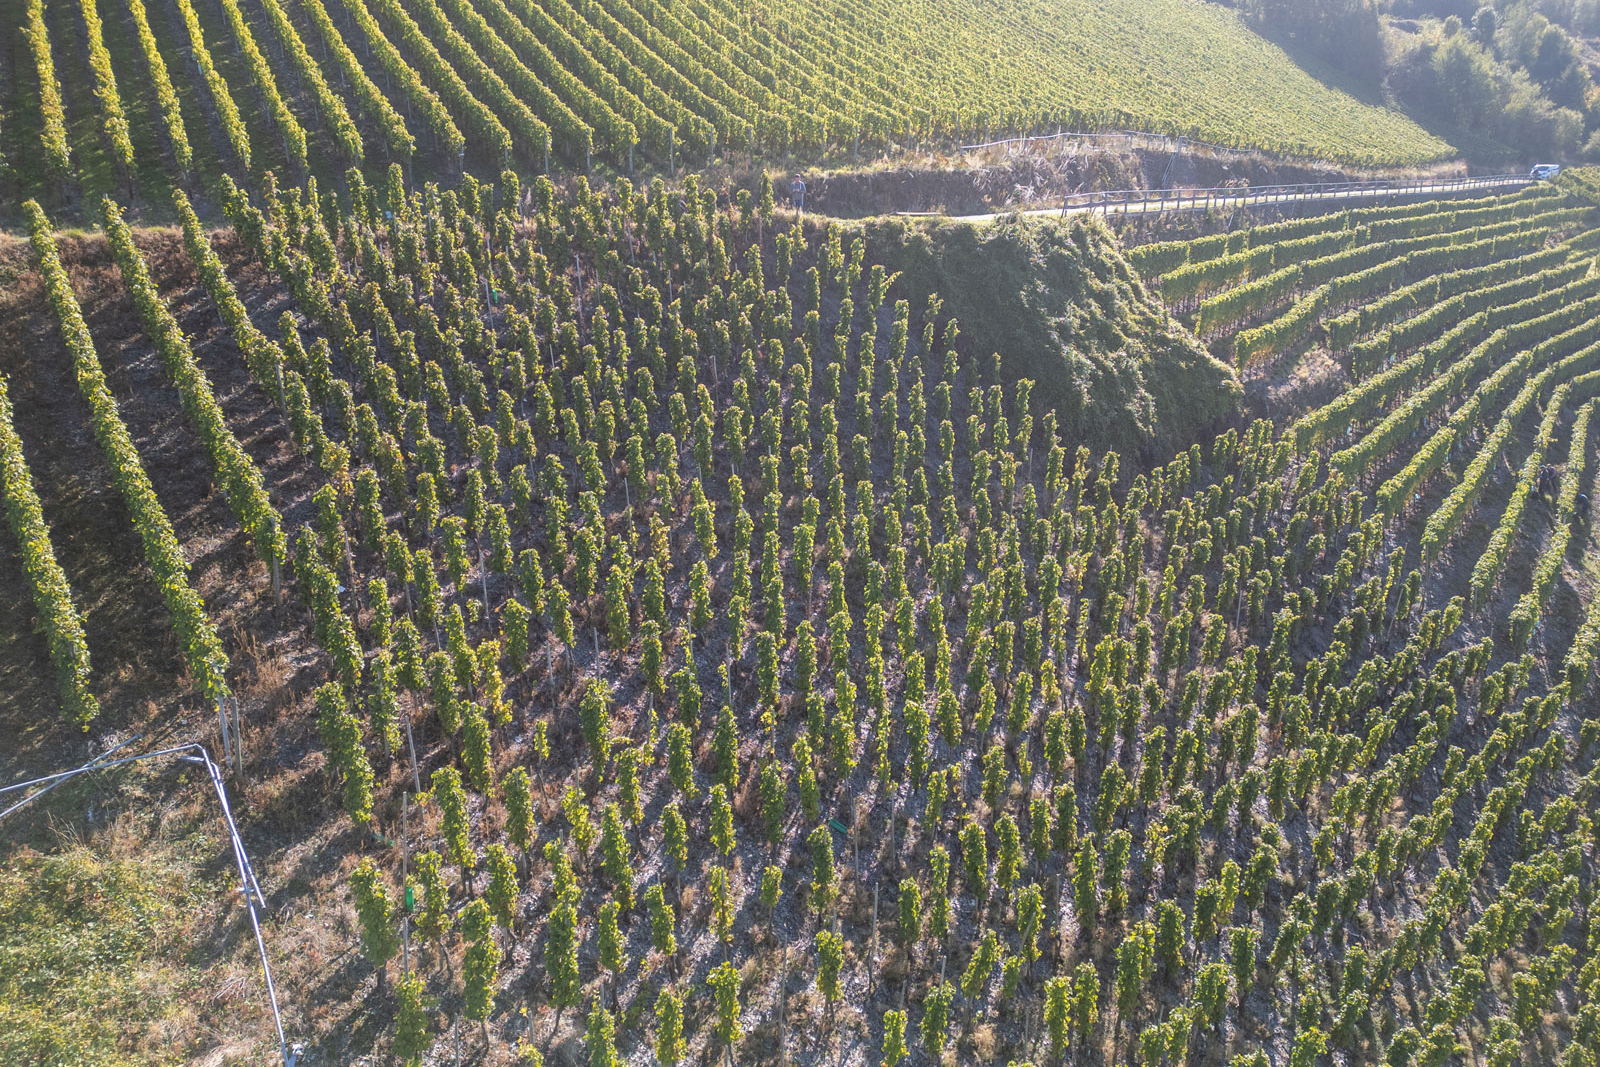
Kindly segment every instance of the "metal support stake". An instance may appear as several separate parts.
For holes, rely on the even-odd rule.
[[[401,882],[402,902],[404,906],[407,879],[408,841],[408,817],[409,795],[402,793],[402,819],[401,852],[402,876]],[[403,972],[406,978],[410,978],[409,957],[409,910],[402,914]]]
[[[241,709],[237,697],[230,697],[233,713],[234,755],[236,777],[242,782],[244,774],[244,759]]]
[[[778,1023],[779,1027],[779,1067],[788,1067],[787,1022],[787,964],[788,948],[785,942],[782,954],[782,962],[779,977],[780,1002]]]
[[[228,719],[223,700],[219,700],[217,704],[217,710],[220,726],[220,731],[225,762],[231,761],[231,754],[232,750]]]
[[[414,784],[414,791],[421,793],[420,778],[412,728],[412,709],[408,708],[405,717],[406,733]]]
[[[871,934],[871,945],[868,963],[869,990],[875,989],[875,981],[877,968],[878,946],[878,910],[880,886],[875,883],[873,889],[873,908]]]
[[[894,797],[891,801],[888,823],[888,844],[895,871],[899,871],[899,857],[896,842],[896,822],[898,803],[898,799]]]
[[[489,601],[487,588],[488,582],[488,570],[486,566],[484,552],[480,542],[479,547],[481,588],[485,622],[490,623]]]

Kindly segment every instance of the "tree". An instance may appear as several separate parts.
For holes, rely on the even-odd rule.
[[[1244,0],[1241,7],[1246,19],[1260,32],[1293,48],[1305,51],[1368,80],[1382,75],[1382,51],[1381,30],[1375,5],[1366,0]]]
[[[1485,4],[1476,11],[1472,21],[1472,37],[1479,44],[1485,47],[1492,47],[1493,42],[1498,23],[1497,11],[1491,4]]]
[[[664,1067],[672,1067],[687,1056],[688,1049],[684,1034],[683,1007],[682,998],[669,987],[664,986],[658,995],[655,1007],[658,1031],[655,1049],[657,1058]]]
[[[1463,35],[1458,34],[1443,41],[1433,53],[1432,70],[1438,94],[1437,105],[1458,124],[1469,129],[1483,128],[1498,104],[1493,61],[1484,50]]]
[[[883,1015],[883,1055],[880,1067],[896,1067],[905,1057],[907,1053],[905,1038],[906,1017],[904,1011],[890,1010]]]
[[[370,859],[365,859],[352,871],[351,884],[361,928],[360,932],[363,950],[378,972],[378,991],[382,993],[386,978],[386,965],[400,947],[400,940],[394,928],[393,906],[376,867]]]

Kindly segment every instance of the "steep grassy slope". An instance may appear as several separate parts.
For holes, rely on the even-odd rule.
[[[234,976],[212,955],[225,939],[212,937],[226,885],[211,866],[218,850],[202,836],[157,844],[131,819],[94,836],[95,845],[71,841],[52,854],[20,848],[0,866],[0,1060],[10,1063],[95,1063],[109,1067],[156,1062],[151,1045],[165,1047],[173,1034],[200,1034],[210,1027],[231,1027],[237,989],[224,986]]]
[[[1235,13],[1220,6],[1176,0],[960,0],[932,5],[915,0],[825,0],[796,20],[785,5],[763,0],[761,17],[819,52],[841,38],[856,49],[858,67],[876,76],[862,92],[881,87],[966,129],[1027,127],[1035,132],[1062,122],[1070,128],[1136,128],[1188,135],[1222,143],[1361,163],[1424,162],[1451,154],[1451,148],[1399,115],[1354,99],[1331,78],[1311,75],[1279,48],[1246,28]]]
[[[895,222],[868,225],[869,256],[904,274],[899,286],[919,299],[936,292],[965,330],[964,347],[977,358],[998,352],[1008,373],[1035,380],[1037,401],[1056,412],[1065,435],[1088,445],[1154,460],[1211,434],[1235,414],[1242,391],[1233,370],[1209,355],[1138,283],[1104,225],[1080,218],[1068,223],[1019,219],[984,227],[957,224],[913,225]]]

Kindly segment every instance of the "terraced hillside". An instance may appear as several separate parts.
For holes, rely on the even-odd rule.
[[[1179,0],[1008,0],[998,8],[894,1],[821,5],[800,12],[767,1],[744,7],[720,0],[258,0],[9,0],[0,10],[0,26],[18,41],[0,84],[0,155],[11,168],[5,191],[68,209],[110,193],[164,212],[168,186],[209,187],[223,171],[244,182],[269,170],[328,178],[355,164],[376,178],[389,161],[416,168],[414,177],[454,177],[463,166],[479,174],[584,171],[596,160],[619,170],[706,165],[722,158],[859,158],[899,146],[949,144],[1029,131],[1134,127],[1364,165],[1425,163],[1450,156],[1451,149],[1396,113],[1359,101],[1305,71],[1222,8]]]
[[[41,739],[155,728],[178,714],[126,694],[128,638],[102,625],[108,602],[138,601],[149,670],[199,708],[238,696],[248,755],[231,788],[269,900],[268,935],[289,1033],[322,1059],[479,1060],[851,1062],[1293,1063],[1589,1062],[1600,1050],[1592,821],[1600,724],[1592,697],[1600,620],[1590,522],[1600,335],[1589,210],[1557,192],[1339,216],[1133,253],[1137,271],[1209,300],[1293,269],[1260,321],[1359,271],[1401,265],[1316,307],[1304,344],[1337,331],[1339,352],[1387,330],[1381,356],[1324,373],[1314,407],[1251,366],[1247,383],[1267,414],[1146,465],[1068,437],[1035,383],[973,345],[938,297],[906,300],[862,233],[758,209],[724,211],[698,184],[559,197],[550,186],[408,190],[399,171],[335,204],[286,186],[268,201],[225,196],[235,236],[212,238],[179,200],[182,236],[134,234],[110,204],[107,239],[62,236],[30,205],[31,246],[10,248],[7,321],[36,341],[4,352],[16,436],[0,434],[11,530],[28,554],[5,566],[14,598],[82,619],[99,716],[80,697],[77,643],[41,640],[8,658],[24,697],[0,707]],[[1071,323],[1113,360],[1137,357],[1152,312],[1096,221],[1063,224],[1089,278]],[[236,971],[234,1022],[163,1028],[155,1017],[95,1040],[129,1061],[271,1056],[258,978]],[[113,569],[86,551],[66,471],[106,470],[95,536],[131,561]],[[48,1013],[15,1013],[0,1048],[66,1060]],[[41,695],[61,690],[60,737],[40,725]],[[36,564],[53,543],[64,582]],[[1258,320],[1235,312],[1233,348]]]
[[[1363,379],[1463,312],[1493,309],[1499,304],[1583,275],[1594,240],[1587,235],[1596,220],[1592,202],[1549,185],[1534,185],[1514,196],[1462,202],[1359,209],[1238,229],[1195,240],[1144,244],[1128,253],[1136,270],[1155,285],[1169,308],[1183,315],[1200,338],[1250,376],[1268,373],[1284,358],[1314,348],[1332,352],[1350,378]]]

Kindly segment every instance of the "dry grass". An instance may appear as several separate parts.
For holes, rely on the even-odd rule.
[[[59,812],[44,821],[50,841],[43,852],[24,846],[10,853],[0,875],[0,1061],[43,1065],[86,1062],[135,1065],[189,1061],[253,1063],[253,1038],[268,1022],[253,943],[243,939],[228,869],[215,861],[223,846],[214,826],[194,822],[186,810],[209,790],[207,784],[191,782],[180,803],[161,808],[135,805],[74,820]],[[172,777],[172,772],[148,769],[122,776],[132,793]],[[46,988],[35,976],[58,975]]]

